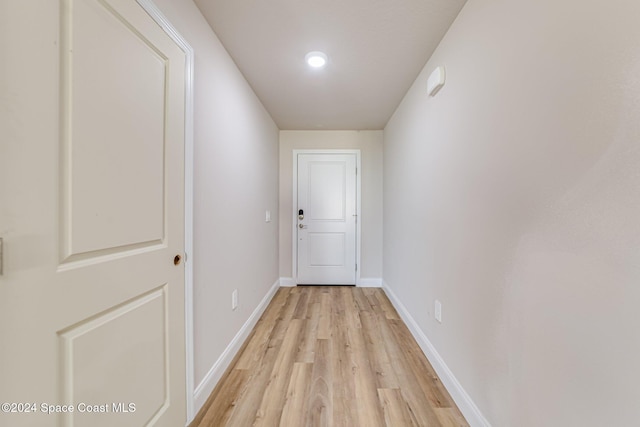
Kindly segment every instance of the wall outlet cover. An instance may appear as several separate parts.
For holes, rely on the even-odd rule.
[[[440,323],[442,323],[442,306],[440,301],[439,300],[435,300],[435,310],[434,315],[436,320]]]
[[[238,291],[237,289],[232,292],[232,310],[235,310],[238,306]]]

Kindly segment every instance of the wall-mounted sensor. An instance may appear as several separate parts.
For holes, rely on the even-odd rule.
[[[427,84],[427,88],[429,96],[435,96],[436,93],[441,89],[445,82],[445,70],[444,66],[439,66],[432,72],[428,79]]]

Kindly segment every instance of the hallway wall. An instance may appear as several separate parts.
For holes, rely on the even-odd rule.
[[[637,314],[640,304],[640,3],[634,0],[613,0],[609,2],[469,0],[388,124],[384,136],[384,279],[493,427],[616,426],[638,425],[640,392],[640,331]],[[427,96],[426,83],[429,73],[438,65],[446,66],[447,83],[435,97]],[[434,299],[442,301],[442,324],[434,321]]]
[[[195,386],[200,385],[205,400],[213,384],[212,369],[259,304],[278,279],[278,221],[265,222],[265,210],[271,210],[273,217],[278,218],[278,129],[218,39],[191,0],[155,0],[157,5],[195,50],[195,99],[194,254]],[[239,293],[239,307],[231,311],[231,294],[235,288]],[[217,373],[222,373],[224,366],[217,366]]]
[[[361,279],[380,279],[382,275],[382,145],[383,131],[280,131],[279,195],[280,211],[279,222],[279,265],[280,277],[292,278],[292,211],[293,149],[360,149],[362,166],[361,176],[362,184],[361,243],[362,247],[361,264]]]

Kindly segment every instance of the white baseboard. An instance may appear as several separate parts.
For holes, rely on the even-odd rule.
[[[408,311],[384,280],[382,287],[392,303],[416,340],[427,358],[435,370],[443,384],[451,396],[471,427],[491,427],[490,424],[453,374],[428,338]]]
[[[294,278],[290,277],[280,277],[279,282],[281,287],[293,287],[297,286],[296,282],[295,282]]]
[[[280,286],[280,279],[275,282],[225,350],[214,364],[194,391],[194,413],[197,414],[204,404],[239,350],[256,324],[277,290]]]
[[[382,279],[380,278],[360,278],[357,284],[357,286],[362,287],[382,287]]]

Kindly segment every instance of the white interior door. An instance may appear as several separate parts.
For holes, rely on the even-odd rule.
[[[2,31],[2,129],[0,159],[0,235],[4,243],[4,271],[0,278],[0,402],[16,403],[0,412],[1,426],[184,426],[186,421],[185,400],[184,263],[173,258],[184,253],[184,138],[185,54],[134,0],[3,0],[0,24]]]
[[[356,154],[298,154],[297,167],[297,210],[300,215],[297,218],[297,284],[333,284],[354,285],[356,281],[356,228],[357,218],[356,179]]]

